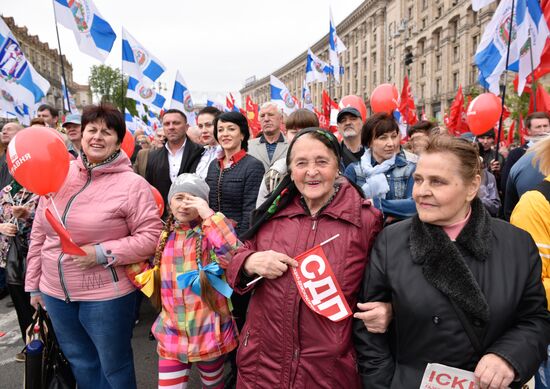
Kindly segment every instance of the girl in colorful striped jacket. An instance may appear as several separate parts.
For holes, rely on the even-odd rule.
[[[223,372],[225,355],[238,346],[238,331],[231,313],[230,296],[232,291],[225,280],[224,269],[233,251],[239,243],[233,227],[223,214],[212,211],[207,203],[209,188],[203,180],[192,174],[181,174],[172,184],[168,197],[171,213],[162,234],[155,258],[156,263],[160,262],[161,294],[162,311],[151,329],[158,342],[159,365],[159,388],[186,388],[192,362],[196,363],[204,388],[223,388]]]

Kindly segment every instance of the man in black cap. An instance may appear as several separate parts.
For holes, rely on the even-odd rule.
[[[364,152],[364,149],[361,143],[361,131],[363,124],[360,112],[355,107],[346,107],[338,113],[337,118],[338,130],[343,139],[341,147],[342,162],[344,169],[353,162],[359,161]]]
[[[487,132],[480,135],[477,138],[479,145],[479,151],[480,155],[483,159],[484,165],[490,172],[494,174],[498,182],[500,177],[500,170],[504,163],[504,158],[499,152],[497,160],[496,152],[493,148],[495,144],[495,132],[493,128]]]

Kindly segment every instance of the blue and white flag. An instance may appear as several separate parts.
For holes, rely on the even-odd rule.
[[[189,126],[196,126],[196,119],[194,109],[194,104],[189,90],[182,76],[178,70],[176,74],[170,107],[171,108],[179,109],[181,111],[186,115]]]
[[[472,0],[472,10],[475,12],[477,12],[482,8],[490,4],[496,0]]]
[[[148,116],[149,125],[152,129],[156,131],[158,128],[162,126],[160,121],[156,114],[151,110],[149,110],[147,114]]]
[[[302,91],[302,107],[311,111],[314,111],[314,107],[311,96],[311,93],[306,81],[303,82]]]
[[[129,112],[127,108],[125,110],[125,121],[126,127],[134,136],[135,130],[135,126],[134,119],[130,112]]]
[[[277,104],[282,111],[287,114],[291,113],[297,109],[296,102],[291,94],[285,84],[276,77],[272,75],[270,77],[270,93],[271,101]]]
[[[145,85],[140,81],[132,77],[129,77],[128,82],[128,88],[126,96],[144,104],[148,105],[151,108],[162,109],[166,100],[164,97],[151,88]]]
[[[91,0],[54,0],[54,9],[57,22],[72,31],[74,35],[80,50],[85,53],[104,63],[111,50],[116,39],[116,34],[109,24],[101,15]]]
[[[549,27],[546,21],[538,0],[526,0],[527,6],[527,10],[526,17],[528,26],[529,37],[525,45],[521,49],[518,63],[511,63],[510,69],[519,73],[518,86],[518,95],[521,95],[525,86],[527,78],[531,73],[535,69],[540,65],[542,53],[544,50],[547,38],[550,37]],[[532,54],[532,64],[531,61],[531,52]]]
[[[64,110],[69,112],[72,113],[79,113],[76,103],[73,97],[70,92],[66,87],[62,76],[61,78],[61,82],[63,98]]]
[[[140,130],[141,130],[148,136],[152,135],[154,133],[150,126],[146,123],[140,118],[136,117],[134,117],[134,125],[135,131]]]
[[[30,125],[30,121],[31,119],[29,106],[10,93],[8,89],[9,85],[4,79],[0,78],[0,110],[12,116],[15,116],[21,124],[26,125]]]
[[[139,117],[142,118],[147,116],[147,111],[146,113],[144,105],[141,102],[137,101],[136,102],[136,109]]]
[[[529,49],[525,45],[529,37],[529,19],[527,7],[527,0],[515,0],[514,17],[512,31],[510,31],[510,19],[512,12],[512,0],[502,0],[497,8],[493,17],[486,27],[483,35],[475,55],[475,62],[479,69],[480,74],[479,79],[480,84],[489,89],[489,91],[497,95],[499,94],[499,84],[500,78],[506,67],[507,47],[510,35],[511,36],[508,69],[518,71],[520,58],[523,54],[529,56]]]
[[[143,77],[152,82],[156,81],[164,72],[166,68],[157,58],[153,56],[123,28],[122,37],[122,60],[123,72],[139,80],[143,81]]]
[[[337,83],[341,82],[340,81],[340,75],[343,74],[343,68],[341,68],[339,58],[339,54],[347,50],[346,46],[343,43],[338,36],[336,32],[336,28],[333,20],[331,8],[329,7],[330,22],[329,33],[329,60],[332,71],[331,71]]]
[[[49,82],[37,72],[26,58],[18,42],[2,18],[0,18],[0,78],[3,82],[2,90],[4,90],[15,99],[19,102],[31,107],[42,99],[47,93],[50,87]]]
[[[224,112],[228,111],[227,107],[222,104],[218,102],[213,100],[207,99],[206,106],[212,106],[218,109],[222,112]]]
[[[316,81],[323,82],[327,81],[327,74],[330,74],[331,70],[330,66],[326,63],[318,58],[309,48],[308,53],[306,65],[306,74],[305,81],[308,83],[314,82]]]

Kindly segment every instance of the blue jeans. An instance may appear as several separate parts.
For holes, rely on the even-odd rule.
[[[131,340],[134,321],[134,311],[136,296],[136,291],[125,296],[105,301],[86,301],[66,303],[62,300],[43,294],[44,303],[49,314],[62,351],[70,363],[74,375],[77,381],[79,389],[136,389],[136,383]]]
[[[548,354],[548,360],[542,363],[539,368],[535,376],[535,389],[546,389],[550,388],[550,345],[547,350]]]

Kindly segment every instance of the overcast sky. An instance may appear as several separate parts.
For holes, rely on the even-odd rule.
[[[363,0],[283,0],[273,1],[235,0],[231,1],[177,0],[132,1],[127,0],[93,0],[96,7],[117,33],[117,39],[105,64],[121,67],[121,31],[122,25],[149,51],[166,65],[167,70],[160,80],[166,83],[169,91],[164,93],[169,98],[176,70],[180,70],[188,85],[196,102],[204,102],[207,94],[210,98],[220,99],[228,92],[237,92],[244,84],[244,80],[254,75],[258,78],[268,75],[300,54],[328,32],[330,3],[336,25],[361,4]],[[57,48],[52,0],[1,0],[0,12],[5,16],[13,16],[17,25],[27,27],[30,34],[36,35],[53,48]],[[74,81],[86,85],[90,66],[101,64],[97,60],[79,51],[73,33],[60,25],[59,29],[62,51],[73,65]]]

